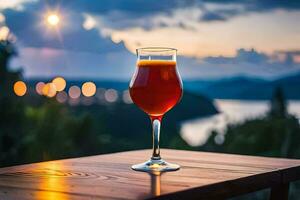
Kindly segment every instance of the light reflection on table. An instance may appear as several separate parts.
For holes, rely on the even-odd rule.
[[[161,193],[161,177],[162,173],[160,172],[151,172],[153,173],[149,173],[149,174],[151,178],[151,192],[152,196],[159,196]]]
[[[68,200],[70,199],[68,194],[67,194],[63,192],[68,191],[68,184],[66,184],[66,182],[64,170],[65,169],[63,164],[59,163],[45,162],[47,163],[41,163],[42,166],[39,166],[43,169],[47,170],[45,174],[40,178],[41,182],[39,184],[38,188],[40,188],[41,189],[36,191],[34,196],[36,200],[42,199],[47,200]]]

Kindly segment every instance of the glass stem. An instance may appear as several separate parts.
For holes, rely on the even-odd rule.
[[[160,141],[160,131],[161,121],[158,119],[154,119],[150,121],[152,121],[152,125],[153,131],[152,129],[153,145],[153,153],[151,159],[154,160],[159,160],[161,159],[160,154],[159,139]]]

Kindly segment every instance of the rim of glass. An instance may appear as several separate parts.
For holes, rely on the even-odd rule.
[[[139,51],[152,52],[162,52],[173,51],[177,52],[178,50],[176,48],[166,47],[144,47],[140,48],[137,48],[136,50],[137,54]]]

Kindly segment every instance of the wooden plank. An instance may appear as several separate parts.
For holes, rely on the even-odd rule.
[[[133,171],[129,168],[133,164],[145,161],[151,154],[151,150],[142,150],[78,158],[53,161],[33,164],[2,168],[0,170],[0,199],[50,199],[50,197],[60,197],[55,199],[143,199],[147,198],[172,199],[183,199],[183,197],[190,199],[211,199],[226,198],[278,185],[283,181],[298,180],[300,171],[300,161],[296,160],[269,158],[235,155],[173,150],[162,149],[162,157],[170,162],[179,163],[182,167],[179,171],[165,173],[159,176],[154,176],[146,173]],[[293,175],[290,175],[290,168]]]

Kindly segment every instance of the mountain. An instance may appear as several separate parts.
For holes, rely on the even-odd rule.
[[[244,76],[239,76],[228,78],[217,79],[197,80],[188,80],[184,81],[184,91],[196,94],[206,96],[209,98],[226,99],[245,99],[252,100],[256,99],[265,100],[270,99],[272,95],[275,88],[280,87],[282,88],[287,99],[300,99],[300,73],[280,78],[272,81],[268,80]],[[69,79],[71,80],[67,80],[67,88],[73,85],[81,86],[85,81],[93,81],[98,87],[103,88],[113,88],[117,90],[122,91],[128,89],[129,81],[100,80],[73,80]],[[46,82],[50,80],[40,79],[31,79],[26,81],[30,84],[33,88],[35,84],[40,81]]]
[[[185,89],[199,94],[202,94],[211,98],[230,99],[270,99],[275,88],[278,87],[282,88],[287,99],[300,99],[300,73],[297,74],[288,76],[278,79],[270,81],[268,80],[254,78],[250,77],[240,76],[230,78],[215,80],[203,80],[185,81]]]
[[[213,103],[212,100],[203,95],[188,91],[184,91],[181,101],[175,106],[175,108],[168,112],[167,115],[171,115],[167,119],[173,124],[178,122],[203,116],[215,114],[218,112]],[[103,88],[107,89],[112,88],[121,92],[128,89],[129,83],[125,81],[121,81],[97,80],[67,80],[67,85],[65,90],[66,92],[70,86],[74,85],[81,86],[84,82],[88,81],[92,81],[96,84],[97,88]],[[136,106],[132,104],[127,105],[123,103],[123,105],[120,100],[117,104],[112,104],[112,107],[116,108],[119,106],[121,110],[127,110],[123,113],[131,113],[129,117],[133,117],[133,113],[135,113]],[[34,88],[37,83],[41,81],[44,82],[48,82],[52,80],[38,79],[32,79],[26,81],[31,89],[29,90],[34,92]],[[100,110],[99,109],[95,109],[96,113]],[[107,110],[106,106],[103,107]],[[94,105],[96,107],[100,105]],[[85,110],[86,106],[83,106]]]

